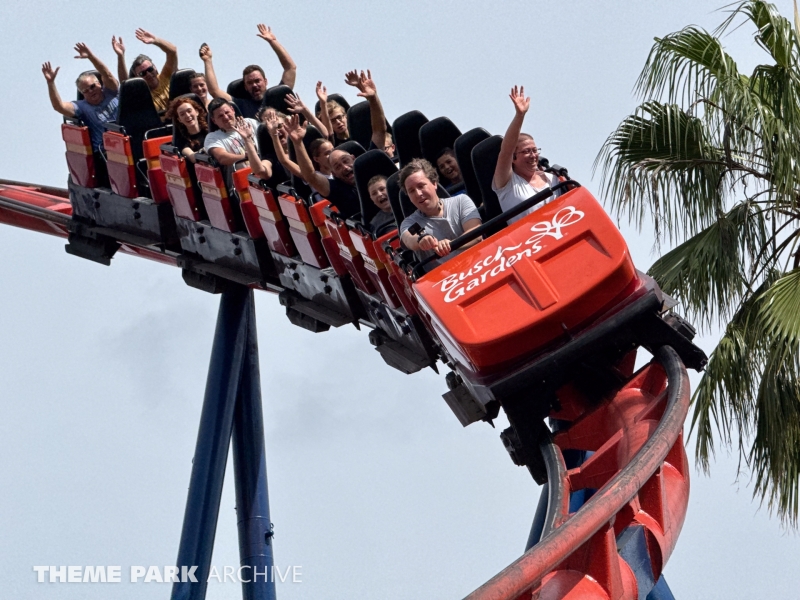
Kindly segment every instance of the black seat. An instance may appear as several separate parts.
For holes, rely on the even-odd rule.
[[[351,139],[344,142],[335,147],[336,150],[342,150],[351,154],[357,158],[365,153],[366,151],[362,145],[356,141]]]
[[[226,90],[229,95],[234,98],[241,98],[246,99],[251,98],[247,92],[242,78],[233,81],[229,83]]]
[[[484,222],[499,215],[502,211],[496,194],[492,189],[492,181],[503,137],[496,134],[480,142],[472,149],[471,158],[473,167],[483,200],[481,210]],[[483,236],[487,237],[506,225],[502,224],[493,231],[489,232]]]
[[[424,124],[428,123],[428,119],[419,111],[415,110],[404,114],[394,120],[392,126],[395,145],[400,161],[400,166],[402,167],[409,163],[413,158],[422,158],[419,133],[420,129]]]
[[[356,141],[365,148],[369,147],[372,136],[371,115],[370,105],[366,100],[352,105],[347,112],[347,120],[350,139]]]
[[[193,69],[180,69],[173,73],[170,79],[169,97],[170,101],[178,97],[191,93],[191,87],[190,83],[192,78],[195,77],[196,73]]]
[[[145,133],[149,130],[161,127],[163,124],[155,108],[149,87],[142,78],[132,78],[122,83],[119,89],[119,106],[116,124],[124,128],[126,134],[130,137],[133,157],[136,163],[143,158],[142,142],[145,138]]]
[[[258,128],[256,134],[258,142],[259,154],[262,159],[266,159],[270,161],[272,165],[272,176],[266,181],[266,185],[274,190],[281,184],[289,180],[290,176],[283,166],[278,160],[273,141],[266,126],[262,123]]]
[[[462,176],[464,184],[465,192],[479,208],[483,202],[483,195],[473,166],[471,154],[474,147],[484,140],[489,138],[490,134],[484,128],[473,128],[456,139],[453,147]]]
[[[442,150],[447,147],[453,148],[456,139],[461,135],[461,131],[452,122],[448,117],[438,117],[421,126],[419,133],[419,137],[422,156],[436,167],[436,160]]]
[[[346,113],[350,109],[350,105],[348,101],[340,94],[336,93],[328,94],[328,101],[335,101],[343,107]],[[320,103],[317,99],[314,110],[314,114],[318,115],[320,111]]]
[[[314,193],[310,186],[299,177],[291,176],[292,185],[301,197],[305,199],[310,199]],[[310,145],[314,140],[322,137],[321,133],[314,127],[310,125],[307,128],[303,143],[308,154],[311,154],[309,150]],[[289,156],[292,161],[297,161],[293,143],[289,143]]]
[[[388,178],[397,172],[397,168],[391,159],[381,150],[373,149],[357,157],[354,163],[355,180],[361,207],[361,222],[367,226],[379,210],[369,197],[368,183],[371,178],[377,175],[384,175]]]
[[[287,115],[291,114],[288,109],[288,106],[286,102],[286,96],[293,93],[293,89],[286,85],[278,85],[267,89],[262,100],[262,107],[272,108],[277,111]]]

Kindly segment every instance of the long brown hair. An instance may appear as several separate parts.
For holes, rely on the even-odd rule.
[[[167,118],[172,119],[175,126],[181,135],[190,141],[191,135],[184,124],[182,124],[177,117],[177,110],[183,104],[190,104],[198,113],[197,121],[201,132],[208,133],[207,112],[205,108],[192,99],[186,96],[175,98],[171,103],[166,114]],[[191,148],[197,150],[200,148]]]

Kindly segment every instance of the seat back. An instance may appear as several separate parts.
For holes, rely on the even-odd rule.
[[[233,184],[239,199],[239,206],[245,227],[250,237],[254,239],[259,239],[264,237],[264,232],[259,219],[259,213],[256,205],[251,198],[249,177],[252,173],[251,167],[243,167],[233,172],[232,176]]]
[[[232,233],[240,229],[227,189],[223,173],[212,158],[199,153],[195,155],[197,159],[195,170],[206,210],[210,222],[213,227]]]
[[[355,180],[361,207],[361,220],[363,224],[368,225],[373,217],[378,213],[379,209],[370,198],[368,190],[368,183],[371,178],[377,175],[384,175],[388,178],[397,172],[397,168],[391,159],[381,150],[373,149],[357,157],[354,163]]]
[[[191,94],[191,80],[197,73],[192,69],[179,69],[173,73],[170,79],[169,96],[170,101],[182,95]]]
[[[283,192],[278,199],[281,211],[287,222],[290,234],[295,246],[303,261],[308,264],[318,268],[327,268],[330,264],[321,241],[320,234],[315,225],[309,212],[308,207],[304,200]]]
[[[480,188],[483,201],[482,210],[484,222],[497,216],[502,212],[496,193],[492,189],[492,181],[503,137],[496,134],[484,140],[475,145],[471,153],[471,159],[476,179]]]
[[[149,87],[142,78],[132,78],[122,83],[119,90],[119,106],[116,124],[124,128],[125,132],[130,139],[131,148],[135,162],[143,158],[142,143],[145,137],[145,132],[162,126],[162,122],[155,108]]]
[[[483,202],[483,195],[472,162],[471,154],[473,149],[477,144],[490,137],[490,134],[484,129],[479,127],[470,130],[456,139],[453,147],[462,176],[466,193],[479,208]]]
[[[94,189],[98,184],[96,174],[94,157],[88,127],[64,122],[61,127],[63,139],[66,145],[66,157],[71,178],[74,184]]]
[[[290,114],[286,100],[286,96],[293,93],[293,89],[286,85],[278,85],[267,89],[262,99],[262,107],[268,107],[285,114]]]
[[[176,216],[194,221],[198,221],[206,217],[203,205],[192,182],[192,176],[185,158],[179,154],[173,146],[166,146],[160,157],[161,168],[166,180],[166,188],[170,202]]]
[[[161,145],[170,143],[172,139],[171,135],[156,137],[148,137],[143,143],[143,151],[146,164],[148,181],[150,192],[150,196],[156,203],[160,203],[169,201],[169,194],[167,188],[167,183],[165,174],[162,169],[160,160],[161,152]]]
[[[442,150],[447,147],[453,148],[456,139],[461,135],[461,131],[452,122],[448,117],[438,117],[421,126],[419,132],[420,144],[422,156],[435,166],[437,157]]]
[[[350,109],[350,105],[348,101],[340,94],[336,93],[328,94],[328,100],[331,101],[331,100],[335,101],[343,107],[346,113]],[[318,115],[320,111],[320,104],[319,100],[315,103],[314,114]]]
[[[242,77],[229,83],[226,90],[228,94],[232,97],[237,98],[249,98],[249,94],[247,92]]]
[[[368,101],[362,101],[351,106],[347,111],[347,116],[348,130],[350,134],[350,139],[356,141],[365,148],[369,147],[372,136],[371,115],[370,107]]]
[[[251,174],[248,178],[250,197],[258,215],[258,219],[271,250],[285,256],[291,257],[296,255],[297,251],[289,231],[288,224],[281,211],[273,189],[266,185],[264,181],[260,180]]]
[[[103,135],[103,142],[106,154],[110,186],[113,192],[121,196],[129,198],[135,198],[139,196],[134,156],[130,137],[120,132],[112,131],[106,131]]]
[[[365,153],[366,151],[362,145],[358,142],[351,139],[336,146],[336,150],[342,150],[351,154],[357,158]]]
[[[422,157],[419,132],[421,127],[429,121],[424,114],[417,110],[413,110],[395,119],[392,125],[393,136],[401,167],[405,166],[413,159]]]

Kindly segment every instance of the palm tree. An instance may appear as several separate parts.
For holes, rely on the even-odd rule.
[[[790,525],[797,526],[800,476],[800,22],[795,2],[795,25],[779,14],[774,4],[750,0],[736,4],[714,34],[692,25],[656,41],[635,86],[644,102],[608,137],[594,165],[602,171],[602,188],[617,215],[631,219],[640,229],[651,218],[658,238],[677,245],[655,262],[649,271],[665,292],[680,300],[688,316],[707,330],[718,323],[723,332],[694,395],[692,430],[696,432],[697,462],[707,472],[716,444],[739,447],[740,467],[749,470],[756,496]],[[720,36],[735,25],[753,27],[756,43],[766,52],[765,61],[746,76],[720,42]]]

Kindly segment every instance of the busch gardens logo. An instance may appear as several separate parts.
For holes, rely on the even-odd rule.
[[[575,224],[584,217],[585,213],[570,206],[561,209],[554,215],[552,221],[540,221],[531,226],[530,231],[534,234],[523,243],[514,246],[504,247],[499,244],[495,253],[475,263],[468,271],[450,275],[433,286],[441,285],[441,291],[445,294],[444,298],[445,302],[450,303],[463,296],[468,292],[481,286],[488,280],[495,277],[525,257],[529,258],[543,249],[543,239],[548,236],[558,240],[563,237],[562,228]]]

